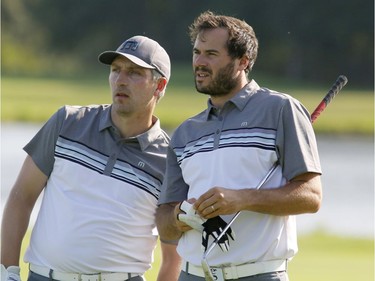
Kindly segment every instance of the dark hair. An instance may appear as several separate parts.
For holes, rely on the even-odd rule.
[[[216,15],[210,11],[206,11],[199,15],[189,27],[189,36],[193,45],[198,35],[204,30],[218,28],[224,28],[228,30],[229,38],[227,44],[228,54],[233,58],[240,58],[246,55],[249,59],[249,65],[245,71],[250,72],[256,60],[258,51],[258,41],[253,28],[244,21],[233,17],[221,15]]]

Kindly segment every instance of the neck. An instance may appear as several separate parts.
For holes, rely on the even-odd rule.
[[[243,78],[242,76],[236,87],[234,88],[226,94],[225,95],[217,96],[210,96],[211,102],[215,107],[221,109],[227,101],[228,101],[236,95],[242,88],[246,86],[249,82],[246,77],[245,75]]]
[[[144,113],[144,114],[128,116],[124,115],[117,114],[112,108],[111,115],[112,121],[117,129],[118,129],[120,133],[123,138],[129,138],[134,137],[143,133],[149,130],[155,122],[156,118],[151,115],[153,114],[148,114]]]

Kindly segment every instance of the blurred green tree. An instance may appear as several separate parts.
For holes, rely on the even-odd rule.
[[[60,74],[75,74],[99,69],[96,63],[96,57],[102,51],[118,45],[126,38],[136,34],[143,34],[161,42],[170,54],[173,63],[190,63],[191,55],[191,45],[188,35],[188,27],[198,14],[208,9],[218,13],[235,16],[245,20],[254,27],[260,43],[260,49],[255,71],[297,79],[329,83],[339,74],[346,74],[353,85],[373,86],[374,76],[374,2],[369,0],[316,1],[278,0],[259,1],[239,0],[234,1],[160,0],[69,0],[59,1],[37,0],[32,1],[10,0],[2,0],[2,74],[35,74],[39,75],[51,73],[51,69]]]

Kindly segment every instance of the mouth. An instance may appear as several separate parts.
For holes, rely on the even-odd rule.
[[[210,73],[209,72],[197,71],[195,73],[195,78],[197,82],[203,81],[204,80],[209,77],[210,77]]]
[[[127,97],[128,95],[124,93],[117,93],[116,96],[123,96]]]
[[[115,98],[118,100],[123,100],[129,98],[129,95],[123,92],[118,92],[115,94]]]

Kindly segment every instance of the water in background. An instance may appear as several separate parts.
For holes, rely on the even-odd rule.
[[[298,231],[303,234],[318,230],[323,230],[330,233],[346,236],[368,237],[373,238],[374,232],[374,147],[373,138],[369,137],[341,136],[318,136],[318,143],[323,171],[322,181],[324,193],[322,206],[318,213],[301,215],[297,216]],[[17,176],[26,155],[22,148],[38,130],[41,125],[37,124],[6,123],[1,125],[1,209],[2,211],[10,190]],[[40,202],[39,198],[37,208],[33,211],[31,225],[35,222],[36,215]]]

